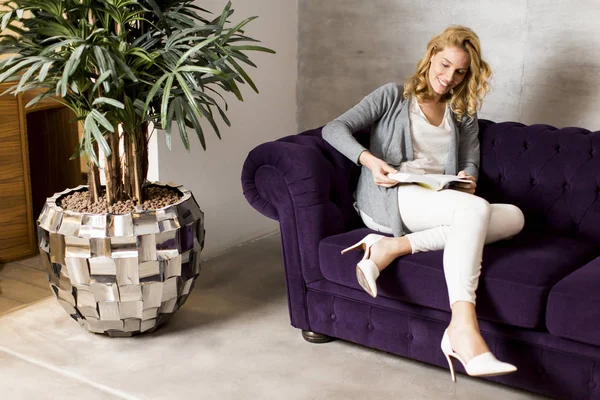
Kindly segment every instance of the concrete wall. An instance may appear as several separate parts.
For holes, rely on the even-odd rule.
[[[243,163],[249,151],[258,144],[297,132],[296,115],[297,47],[297,1],[265,0],[233,1],[234,13],[230,19],[234,24],[250,16],[260,16],[246,27],[246,34],[260,40],[263,45],[277,51],[276,55],[254,52],[247,52],[259,68],[248,67],[247,71],[258,87],[260,94],[256,94],[247,85],[243,89],[244,103],[240,102],[232,95],[225,96],[229,104],[228,116],[232,124],[230,129],[225,123],[219,123],[223,140],[219,140],[207,124],[205,131],[207,151],[203,151],[201,145],[193,132],[189,132],[192,151],[188,153],[184,148],[175,129],[173,135],[173,148],[170,153],[165,142],[164,132],[158,131],[158,174],[161,181],[171,181],[181,183],[192,191],[205,215],[206,246],[201,258],[207,259],[252,239],[260,237],[278,230],[278,224],[255,211],[243,197],[240,178]],[[221,11],[226,4],[226,0],[205,0],[195,2],[200,6],[216,13]]]
[[[380,85],[392,81],[400,83],[414,72],[417,62],[424,54],[428,40],[449,25],[459,24],[471,27],[481,39],[484,59],[490,63],[494,73],[492,84],[494,89],[486,98],[479,117],[499,121],[519,121],[527,124],[544,123],[560,127],[577,126],[600,131],[600,56],[597,50],[600,46],[600,2],[593,0],[465,0],[458,1],[363,0],[299,0],[299,19],[298,122],[300,130],[321,126],[356,104],[361,98]]]

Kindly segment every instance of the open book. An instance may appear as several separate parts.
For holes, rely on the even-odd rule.
[[[472,181],[453,175],[431,174],[417,174],[398,172],[399,173],[388,174],[387,176],[392,179],[402,183],[414,183],[429,189],[438,191],[450,187],[455,183],[469,183]]]

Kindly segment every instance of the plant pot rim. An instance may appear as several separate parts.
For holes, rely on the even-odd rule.
[[[65,189],[64,191],[55,193],[53,196],[47,198],[45,204],[48,207],[58,212],[67,213],[71,215],[88,215],[92,216],[105,215],[113,215],[126,217],[126,216],[135,214],[137,215],[151,213],[155,213],[156,211],[163,210],[180,205],[190,199],[192,195],[191,191],[182,185],[171,182],[167,183],[159,181],[149,181],[143,184],[146,186],[159,186],[177,190],[182,194],[178,201],[161,208],[144,210],[140,208],[139,211],[134,210],[130,212],[119,214],[109,212],[101,213],[82,212],[74,211],[62,208],[58,204],[62,198],[76,192],[89,191],[89,185],[82,185],[72,188]]]

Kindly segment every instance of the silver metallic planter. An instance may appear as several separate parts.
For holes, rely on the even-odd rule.
[[[204,245],[204,226],[203,214],[190,191],[181,186],[154,182],[153,185],[173,188],[184,194],[177,203],[157,210],[142,211],[119,215],[82,213],[65,210],[58,206],[59,199],[74,192],[87,190],[86,186],[69,189],[48,198],[38,220],[38,233],[41,259],[45,267],[50,285],[59,302],[71,317],[88,330],[113,336],[131,336],[138,333],[152,331],[168,320],[186,301],[200,272],[200,253]]]

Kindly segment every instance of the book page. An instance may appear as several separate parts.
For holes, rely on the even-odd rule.
[[[418,184],[432,190],[440,190],[444,188],[449,184],[455,182],[470,183],[471,181],[454,175],[428,174],[394,173],[396,174],[387,174],[388,177],[401,183],[413,183]]]

